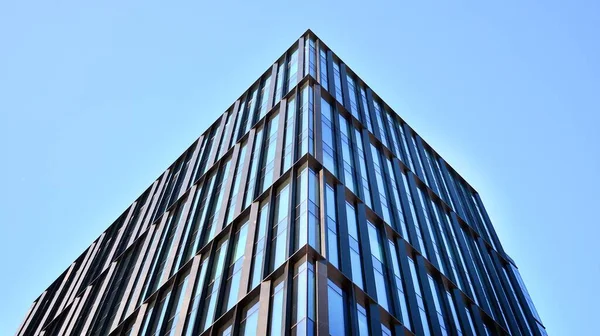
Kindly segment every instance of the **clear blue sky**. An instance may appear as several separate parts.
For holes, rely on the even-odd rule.
[[[220,114],[308,27],[314,31],[480,192],[506,250],[517,263],[550,335],[597,335],[600,262],[599,234],[600,144],[600,3],[596,1],[520,1],[402,2],[405,4],[357,4],[327,1],[226,4],[200,5],[200,1],[160,3],[153,1],[105,1],[85,4],[81,1],[5,1],[0,4],[0,220],[0,335],[13,335],[32,301]]]

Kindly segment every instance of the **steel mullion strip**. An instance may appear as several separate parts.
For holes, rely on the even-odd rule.
[[[502,269],[500,258],[497,252],[492,250],[490,253],[490,258],[493,266],[498,275],[499,280],[502,285],[504,293],[512,309],[513,315],[522,330],[527,330],[528,326],[528,322],[519,313],[519,305],[516,297],[512,295],[511,287],[509,282],[510,280],[506,278]]]
[[[283,98],[281,102],[278,113],[279,117],[278,121],[279,123],[278,125],[275,154],[273,172],[273,176],[272,181],[277,181],[281,174],[283,157],[282,157],[285,138],[285,129],[287,118],[286,114],[287,112],[287,99]],[[294,141],[296,136],[292,135]],[[265,126],[267,120],[265,118]],[[272,128],[275,125],[271,125]]]
[[[372,90],[367,85],[366,87],[366,95],[368,107],[370,109],[371,113],[369,113],[371,117],[371,122],[373,131],[373,135],[383,144],[383,140],[382,142],[383,137],[380,133],[380,130],[379,121],[376,114],[374,105],[373,94]]]
[[[164,251],[168,254],[169,258],[166,262],[164,267],[163,276],[159,281],[159,287],[167,281],[171,276],[173,270],[175,259],[178,253],[178,249],[180,245],[183,234],[185,232],[186,224],[189,220],[190,210],[194,201],[194,195],[197,187],[195,184],[190,190],[188,194],[184,204],[179,206],[183,206],[183,209],[182,209],[178,219],[178,223],[173,225],[177,225],[176,231],[171,245],[171,251]],[[184,246],[180,247],[184,249]]]
[[[372,298],[377,298],[377,293],[373,266],[372,255],[368,233],[368,226],[366,214],[366,205],[363,203],[357,203],[356,208],[357,222],[359,239],[359,243],[363,268],[363,272],[365,292]]]
[[[152,185],[148,194],[145,200],[144,204],[139,204],[143,209],[139,214],[138,218],[135,224],[136,225],[127,244],[129,247],[138,238],[138,234],[141,232],[145,217],[151,205],[153,198],[154,193],[156,189],[159,184],[159,180],[155,180]]]
[[[418,194],[420,191],[417,185],[415,180],[415,176],[412,172],[408,171],[407,176],[409,184],[408,188],[409,187],[413,201],[413,203],[421,232],[421,236],[424,242],[428,261],[434,265],[439,271],[440,267],[440,263],[434,249],[433,242],[429,233],[429,228],[425,218],[425,214],[423,212],[423,206],[421,202],[420,198]]]
[[[245,248],[244,253],[244,259],[241,272],[240,279],[240,289],[238,292],[238,301],[239,301],[246,296],[249,287],[251,270],[253,258],[253,252],[258,226],[257,219],[258,221],[258,213],[260,209],[260,205],[257,201],[251,204],[250,215],[248,222],[248,229]]]
[[[198,275],[199,267],[201,263],[202,255],[197,255],[192,259],[192,263],[189,275],[190,279],[188,283],[180,311],[178,319],[174,322],[176,326],[174,335],[182,335],[191,301],[194,289],[198,280]]]
[[[157,189],[156,188],[156,193],[152,197],[152,203],[150,203],[150,208],[147,213],[147,217],[144,220],[144,224],[141,230],[145,230],[156,221],[160,217],[155,214],[156,207],[159,206],[162,199],[164,190],[168,185],[170,178],[171,168],[168,168],[162,175],[160,178],[160,183]]]
[[[497,249],[501,254],[505,254],[505,252],[495,230],[488,213],[484,206],[479,194],[480,193],[474,192],[474,197],[478,207],[484,219],[483,225],[486,225],[490,234],[490,238],[494,243]]]
[[[41,332],[42,328],[46,326],[46,321],[50,322],[57,314],[55,313],[53,317],[48,320],[53,310],[54,306],[61,295],[64,288],[69,279],[71,273],[76,263],[74,261],[70,266],[61,282],[61,284],[57,290],[56,290],[52,300],[50,304],[46,308],[46,312],[43,317],[39,324],[37,329],[34,334]]]
[[[201,135],[194,144],[196,144],[191,158],[190,159],[189,164],[180,188],[179,195],[176,197],[179,198],[189,189],[190,181],[194,173],[194,168],[198,159],[199,161],[200,152],[203,139],[205,135]]]
[[[340,62],[340,80],[342,88],[341,87],[342,91],[343,105],[347,111],[351,111],[350,97],[349,92],[347,76],[348,76],[347,71],[347,67],[345,63],[341,62],[341,59]]]
[[[322,123],[321,100],[322,102],[321,91],[322,87],[320,85],[316,85],[313,87],[314,97],[314,106],[313,110],[314,116],[313,115],[314,125],[314,157],[322,166],[323,164],[322,127]]]
[[[327,232],[328,230],[327,225],[326,202],[325,195],[326,191],[325,172],[321,170],[315,174],[317,174],[319,193],[319,229],[318,233],[320,238],[319,241],[320,243],[317,248],[319,249],[321,257],[327,255]],[[334,192],[335,195],[335,189]]]
[[[420,283],[421,290],[430,322],[430,330],[434,336],[441,336],[442,334],[441,328],[436,309],[434,302],[432,290],[430,284],[429,286],[428,273],[425,264],[425,258],[421,255],[417,255],[415,259],[415,266],[417,273],[417,278]]]
[[[466,243],[463,237],[462,230],[458,221],[458,215],[455,213],[451,213],[451,225],[453,226],[456,237],[459,244],[458,248],[462,250],[465,261],[466,267],[471,277],[471,282],[477,296],[480,300],[481,304],[480,307],[487,313],[491,315],[491,309],[487,303],[486,297],[483,292],[484,289],[481,286],[481,282],[477,276],[478,273],[475,272],[474,266],[474,261],[467,249]]]
[[[81,335],[87,334],[95,318],[96,312],[101,305],[101,301],[111,281],[112,276],[116,269],[117,262],[113,262],[110,267],[102,284],[96,296],[96,299],[92,306],[88,315],[85,323],[81,331]]]
[[[112,247],[106,261],[108,263],[112,262],[114,257],[117,257],[115,255],[116,251],[119,246],[120,242],[125,231],[125,225],[123,225],[119,230],[117,234],[117,237],[110,242]],[[128,215],[128,219],[131,214],[131,210]],[[104,269],[108,266],[106,266],[102,269]]]
[[[329,48],[326,53],[327,55],[326,59],[327,63],[328,88],[328,91],[332,97],[336,100],[335,95],[335,78],[333,68],[333,53]]]
[[[272,106],[274,106],[276,102],[274,102],[275,96],[274,97],[275,93],[276,86],[278,62],[276,61],[271,67],[271,73],[270,77],[271,83],[268,94],[267,98],[267,100],[268,98],[266,110],[268,111],[270,110]]]
[[[512,310],[511,310],[508,302],[506,293],[499,280],[500,277],[493,265],[485,244],[482,238],[478,237],[475,243],[475,248],[479,248],[479,253],[483,261],[483,265],[486,269],[492,282],[490,285],[495,291],[499,301],[499,308],[498,324],[502,324],[500,318],[503,312],[508,326],[502,326],[509,330],[519,332],[516,320]]]
[[[440,163],[441,172],[446,182],[447,188],[449,189],[450,197],[454,206],[454,212],[458,214],[461,218],[466,218],[465,211],[457,193],[456,186],[453,179],[451,177],[451,173],[448,169],[446,162],[440,157],[438,162]]]
[[[75,298],[72,305],[68,308],[69,310],[63,322],[62,323],[58,333],[58,336],[60,336],[65,335],[66,329],[74,315],[75,311],[78,307],[79,301],[80,301],[80,297],[76,297],[78,298]]]
[[[65,332],[65,335],[70,335],[77,321],[78,317],[80,317],[81,312],[86,304],[88,296],[89,296],[92,291],[93,287],[94,286],[88,286],[82,295],[76,310],[75,311],[74,316],[75,316],[70,322]]]
[[[260,286],[260,292],[259,301],[260,303],[258,315],[258,327],[255,335],[267,335],[269,318],[271,290],[271,280],[267,280],[262,282]]]
[[[73,296],[78,295],[78,288],[82,282],[83,278],[87,272],[92,259],[92,256],[98,245],[95,240],[87,250],[84,258],[79,268],[76,273],[74,280],[71,285],[58,311],[60,311],[66,306],[74,300]]]
[[[462,292],[457,288],[456,288],[451,291],[453,299],[456,304],[455,309],[462,328],[461,328],[464,336],[478,336],[472,332],[471,329],[468,317],[467,317],[465,308],[466,307]]]
[[[27,329],[33,318],[37,313],[37,311],[44,301],[43,301],[48,292],[46,289],[40,296],[31,306],[27,316],[19,327],[17,332],[17,336],[21,336],[25,334],[23,334]]]
[[[411,331],[416,335],[423,335],[424,331],[420,315],[416,296],[415,285],[413,281],[412,274],[408,261],[409,255],[407,249],[406,243],[402,238],[397,238],[395,242],[397,249],[400,272],[402,281],[403,281],[409,314],[411,321]]]
[[[219,159],[218,156],[219,147],[223,133],[226,120],[226,116],[221,115],[218,127],[215,135],[211,144],[210,155],[207,160],[206,167],[212,167],[215,162]]]
[[[158,244],[165,228],[168,216],[163,216],[160,223],[154,225],[156,233],[152,236],[148,235],[146,239],[151,240],[152,244],[144,255],[146,255],[146,258],[143,267],[140,272],[139,279],[143,280],[137,285],[137,287],[131,297],[130,301],[134,303],[138,302],[140,295],[142,295],[141,291],[144,287],[146,281],[151,281],[150,277],[153,275],[149,275],[150,268],[153,263],[154,258],[159,257],[156,255],[158,248]],[[141,258],[138,262],[138,264],[141,263]],[[131,306],[131,310],[136,307]],[[129,311],[126,315],[130,315]],[[138,267],[137,263],[135,267]]]
[[[308,60],[304,60],[305,37],[303,36],[301,37],[300,37],[297,43],[298,44],[297,55],[297,76],[296,83],[300,83],[301,81],[304,77],[304,62]]]
[[[513,271],[512,267],[507,267],[507,273],[510,281],[515,291],[516,296],[529,323],[531,329],[535,336],[540,336],[541,334],[537,325],[538,323],[536,319],[533,314],[521,287]]]
[[[348,279],[352,279],[351,251],[350,247],[347,220],[345,190],[345,186],[341,184],[337,184],[332,186],[334,187],[335,200],[337,215],[336,221],[338,226],[339,253],[340,261],[340,270]],[[352,205],[356,210],[356,203]]]
[[[240,189],[237,196],[236,205],[234,212],[234,217],[238,215],[243,209],[245,199],[244,198],[245,193],[247,186],[248,177],[252,159],[252,155],[254,152],[254,144],[256,136],[256,132],[257,128],[252,128],[249,133],[247,142],[246,147],[247,149],[243,167],[238,167],[244,173],[239,175],[240,181]]]
[[[379,187],[375,175],[375,170],[373,160],[372,162],[371,143],[370,138],[368,130],[365,127],[362,131],[362,135],[363,149],[365,158],[365,162],[369,184],[369,188],[371,192],[371,199],[373,207],[372,208],[377,214],[381,219],[383,216],[380,200]]]
[[[140,251],[140,257],[138,257],[134,266],[131,270],[131,276],[127,284],[122,296],[123,303],[126,303],[131,293],[133,286],[136,281],[138,277],[138,273],[145,259],[141,256],[146,256],[146,251],[152,240],[153,234],[155,230],[156,226],[152,226],[147,232],[144,243]],[[115,314],[115,323],[119,323],[125,312],[128,316],[135,307],[132,306],[131,310],[127,312],[124,311],[127,307],[126,304],[121,304],[119,308]],[[111,329],[117,326],[114,323]],[[129,301],[133,303],[133,300]]]
[[[241,143],[237,143],[234,147],[233,153],[232,153],[230,161],[230,168],[227,176],[223,176],[221,180],[226,179],[227,183],[226,185],[222,185],[220,193],[224,196],[222,197],[223,203],[220,208],[214,230],[215,234],[221,232],[223,226],[228,223],[224,223],[226,213],[229,207],[227,203],[230,198],[231,193],[233,184],[236,182],[234,178],[236,173],[237,163],[239,156],[241,145]]]
[[[430,164],[432,159],[430,155],[425,155],[426,148],[424,147],[422,138],[417,134],[415,134],[415,141],[417,146],[416,150],[420,156],[423,164],[423,168],[429,184],[425,184],[437,195],[441,195],[441,191],[437,187],[436,182],[438,180],[434,178],[432,168]],[[429,159],[426,158],[429,156]]]
[[[141,327],[148,308],[149,303],[143,303],[137,313],[137,315],[135,319],[134,325],[132,329],[131,335],[141,335],[140,332]]]
[[[327,262],[324,260],[317,260],[315,263],[315,272],[316,282],[315,287],[316,296],[315,300],[316,312],[316,336],[329,336],[329,326],[328,295],[328,285]]]
[[[483,321],[479,307],[476,304],[472,303],[470,309],[472,316],[473,323],[475,326],[476,332],[480,335],[486,335],[486,333],[483,325]]]
[[[239,114],[238,108],[239,110],[240,99],[235,101],[235,102],[229,113],[229,119],[227,128],[223,136],[220,146],[218,150],[219,152],[217,155],[221,154],[221,152],[227,153],[231,147],[235,145],[235,143],[231,143],[233,137],[233,133],[235,129],[235,122]]]
[[[402,321],[401,307],[399,299],[397,295],[398,291],[394,271],[391,267],[392,263],[392,255],[393,251],[391,251],[386,231],[385,224],[383,232],[380,232],[381,238],[381,246],[383,251],[385,263],[384,261],[383,266],[386,275],[385,279],[389,285],[388,296],[388,302],[391,298],[390,306],[391,304],[391,309],[388,309],[389,314],[393,316],[400,321]]]

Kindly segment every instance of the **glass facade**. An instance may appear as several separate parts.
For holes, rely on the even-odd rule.
[[[514,262],[505,254],[478,193],[353,72],[309,30],[211,126],[36,299],[16,335],[266,335],[547,335],[544,326]]]

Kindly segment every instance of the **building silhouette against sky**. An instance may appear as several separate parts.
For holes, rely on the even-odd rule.
[[[547,335],[513,260],[504,251],[477,192],[310,31],[306,32],[192,145],[34,301],[16,335],[26,335],[466,335]]]

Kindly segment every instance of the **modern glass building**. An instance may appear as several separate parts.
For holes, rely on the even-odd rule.
[[[311,31],[305,33],[168,168],[34,302],[16,335],[254,335],[547,335],[513,260],[504,251],[478,193]]]

